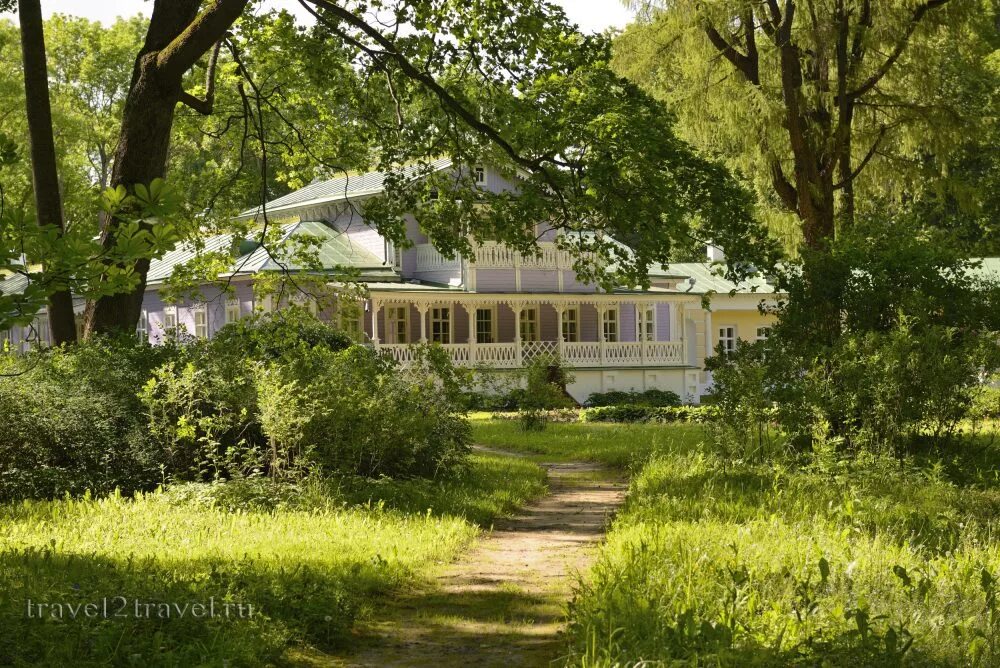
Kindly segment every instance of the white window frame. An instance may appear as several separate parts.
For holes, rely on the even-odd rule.
[[[386,334],[388,343],[401,344],[408,344],[411,332],[410,325],[410,309],[409,305],[389,305],[385,307],[386,323]],[[399,329],[402,324],[402,330]]]
[[[536,341],[540,341],[540,312],[538,306],[526,306],[521,309],[519,321],[519,331],[521,342]]]
[[[33,332],[35,338],[28,342],[28,348],[40,348],[50,346],[49,337],[49,327],[47,315],[43,314],[32,320],[30,329],[25,330],[29,335]]]
[[[476,308],[474,320],[475,331],[474,333],[476,342],[480,344],[489,344],[498,342],[498,321],[497,308],[494,306],[480,306]],[[480,316],[481,312],[489,314],[489,331],[482,332],[480,326],[481,322],[485,323],[485,320],[481,321]],[[486,335],[489,340],[482,340],[481,334]]]
[[[435,306],[430,309],[431,319],[431,341],[446,345],[452,343],[452,307],[448,306]]]
[[[603,341],[611,343],[617,343],[620,339],[620,314],[618,306],[610,306],[608,307],[602,307],[602,327]]]
[[[568,342],[575,343],[580,341],[580,309],[576,306],[571,306],[563,309],[560,326],[560,334],[564,342]]]
[[[484,165],[477,165],[473,167],[472,172],[473,179],[476,184],[480,186],[487,186],[487,172]]]
[[[364,324],[365,311],[361,304],[351,301],[341,303],[337,311],[337,320],[338,328],[350,338],[355,341],[359,342],[363,341],[366,335]]]
[[[192,309],[192,314],[194,334],[195,338],[202,338],[207,339],[209,334],[209,315],[207,307],[203,305]],[[203,321],[199,324],[199,318]]]
[[[637,335],[637,341],[657,341],[657,308],[655,304],[640,304],[638,310]]]
[[[718,325],[717,330],[718,345],[722,343],[724,350],[727,354],[735,351],[738,339],[738,333],[736,325]]]
[[[242,304],[238,298],[228,299],[225,308],[225,324],[231,324],[237,322],[242,318]]]
[[[162,328],[165,333],[172,329],[176,332],[179,326],[178,309],[177,305],[166,305],[164,309]]]
[[[144,341],[148,340],[149,332],[149,315],[147,309],[141,309],[140,316],[137,325],[136,333],[140,340]]]
[[[768,325],[763,325],[756,328],[756,341],[763,341],[769,338],[772,327]]]

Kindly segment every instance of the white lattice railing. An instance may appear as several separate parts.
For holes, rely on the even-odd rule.
[[[435,271],[453,269],[461,265],[459,258],[449,258],[444,256],[431,244],[420,244],[415,246],[416,256],[416,272],[429,271]]]
[[[678,341],[662,342],[583,342],[523,341],[519,352],[516,343],[470,344],[448,344],[443,346],[456,365],[465,366],[481,365],[493,368],[517,368],[525,365],[540,355],[556,355],[571,367],[593,367],[598,366],[617,367],[679,365],[684,364],[683,343]],[[377,348],[404,366],[411,364],[414,360],[415,347],[403,344],[380,344]]]
[[[646,347],[645,358],[647,364],[681,364],[684,362],[683,343],[679,341],[656,342],[652,341],[643,343]]]
[[[482,364],[490,367],[501,368],[514,368],[518,366],[517,348],[515,343],[494,343],[492,344],[476,344],[474,357],[477,364]]]
[[[570,366],[598,366],[601,362],[601,344],[597,342],[568,342],[562,344],[562,359]]]
[[[548,355],[558,355],[558,342],[554,341],[522,341],[522,361],[526,363],[539,356]]]
[[[473,259],[477,268],[507,268],[520,267],[526,269],[569,269],[573,267],[574,258],[572,253],[559,249],[553,242],[540,242],[539,247],[539,254],[522,254],[504,245],[493,243],[487,243],[477,247],[474,251]]]

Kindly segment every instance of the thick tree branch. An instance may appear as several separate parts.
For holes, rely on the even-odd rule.
[[[883,125],[880,129],[878,134],[871,147],[857,167],[845,178],[833,186],[835,190],[843,189],[857,178],[877,152],[878,147],[881,141],[887,133],[888,127]]]
[[[756,46],[752,40],[753,36],[752,20],[751,18],[749,32],[748,54],[743,54],[725,39],[714,26],[706,22],[705,27],[705,33],[716,50],[734,66],[747,80],[755,85],[760,85]],[[744,27],[747,25],[744,19]]]
[[[213,111],[215,94],[216,80],[216,73],[219,54],[222,44],[221,38],[215,45],[210,55],[206,71],[206,94],[203,100],[196,97],[185,91],[181,91],[180,100],[181,102],[203,115],[211,115]]]
[[[493,127],[482,121],[465,105],[446,89],[427,71],[418,69],[407,57],[398,52],[394,43],[379,31],[357,16],[328,0],[299,0],[301,4],[305,7],[319,20],[356,46],[376,58],[391,59],[407,77],[420,83],[434,94],[442,104],[473,130],[491,141],[507,154],[513,162],[525,169],[543,176],[548,184],[558,192],[559,189],[544,163],[559,164],[553,156],[525,157]],[[321,14],[311,9],[310,4],[320,7],[345,23],[361,32],[379,46],[382,51],[376,51],[340,31]]]
[[[198,61],[201,56],[219,42],[248,5],[249,0],[215,0],[214,4],[195,18],[181,33],[159,52],[156,63],[159,71],[165,76],[179,78]]]
[[[950,0],[928,0],[916,8],[902,36],[898,41],[889,55],[879,68],[863,83],[856,89],[849,93],[850,97],[857,98],[865,94],[877,85],[900,57],[908,44],[910,38],[928,11],[947,4]]]
[[[790,211],[795,212],[798,210],[798,194],[795,188],[788,180],[785,176],[779,160],[775,158],[771,163],[771,176],[773,186],[784,204]]]

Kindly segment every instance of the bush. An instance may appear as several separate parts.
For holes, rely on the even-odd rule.
[[[155,487],[163,478],[163,470],[167,463],[161,445],[148,433],[144,411],[136,393],[136,385],[157,366],[179,353],[173,345],[154,347],[129,337],[120,339],[98,339],[67,348],[43,349],[22,357],[0,356],[0,412],[3,417],[3,428],[0,432],[0,499],[47,498],[90,491],[103,495],[119,488],[126,493]]]
[[[352,345],[347,337],[300,307],[293,306],[276,312],[254,316],[226,326],[211,341],[195,340],[188,342],[176,359],[155,370],[143,388],[141,396],[149,422],[149,430],[164,446],[170,477],[175,480],[209,480],[240,475],[255,475],[272,469],[278,462],[271,440],[262,425],[259,385],[269,365],[290,365],[313,350],[339,351]]]
[[[738,347],[735,354],[721,355],[707,362],[714,378],[716,399],[723,409],[722,437],[741,448],[760,449],[771,438],[768,412],[776,407],[779,427],[799,448],[824,443],[844,451],[883,450],[899,454],[929,437],[940,445],[955,432],[959,422],[969,416],[983,376],[1000,368],[1000,351],[994,334],[1000,329],[1000,285],[977,278],[975,267],[941,231],[925,228],[910,219],[892,220],[861,220],[825,250],[805,250],[802,262],[788,265],[779,280],[789,297],[777,307],[778,320],[766,343]]]
[[[633,405],[623,406],[605,406],[585,409],[581,414],[581,419],[586,422],[645,423],[696,422],[705,422],[715,418],[719,414],[719,409],[713,406],[693,406],[657,407]]]
[[[456,414],[454,391],[448,391],[445,379],[429,370],[398,373],[391,361],[364,347],[357,346],[338,352],[316,347],[286,365],[273,364],[262,374],[258,389],[262,425],[283,465],[314,465],[325,471],[375,477],[434,477],[455,468],[470,450],[470,429],[464,416]]]
[[[543,355],[532,359],[525,370],[525,388],[519,399],[519,420],[521,428],[526,431],[537,431],[544,430],[547,424],[546,411],[574,406],[575,402],[567,392],[566,387],[572,381],[572,377],[558,358],[554,356]]]
[[[612,391],[601,393],[592,393],[585,402],[585,406],[592,407],[637,405],[641,406],[658,407],[681,406],[680,396],[671,391],[655,389],[650,389],[643,392],[631,391],[627,392],[619,391]]]

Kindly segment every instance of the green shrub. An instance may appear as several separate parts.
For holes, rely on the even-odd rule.
[[[355,346],[337,353],[320,347],[308,351],[286,364],[272,364],[262,373],[257,385],[263,430],[271,439],[282,465],[315,465],[326,471],[366,476],[433,477],[456,467],[470,450],[470,429],[463,415],[456,414],[456,388],[448,389],[448,381],[429,367],[400,373],[390,360],[365,347]]]
[[[680,396],[670,390],[649,389],[643,392],[631,391],[612,391],[601,393],[591,393],[584,405],[590,407],[619,406],[633,405],[655,407],[680,406],[681,402]]]
[[[293,365],[313,350],[338,351],[352,344],[346,336],[300,307],[293,307],[245,319],[225,327],[210,341],[189,341],[176,359],[155,370],[143,388],[141,395],[152,435],[163,443],[167,457],[167,472],[173,480],[207,480],[238,475],[256,475],[280,464],[271,442],[262,425],[259,384],[266,378],[268,365]]]
[[[713,406],[692,406],[656,407],[637,405],[623,405],[619,406],[605,406],[585,409],[581,413],[581,419],[586,422],[645,423],[696,422],[705,422],[714,418],[719,414],[719,409]]]
[[[576,405],[566,390],[566,386],[573,380],[567,369],[556,356],[543,355],[533,358],[525,369],[525,387],[518,400],[520,427],[526,431],[540,431],[545,429],[547,422],[546,412],[555,409],[567,408]]]
[[[144,410],[136,394],[136,386],[158,365],[178,354],[176,346],[153,347],[129,337],[121,339],[98,339],[67,348],[43,349],[22,357],[4,356],[0,361],[0,413],[4,427],[0,431],[0,499],[47,498],[90,491],[103,495],[119,487],[123,492],[154,488],[162,479],[162,471],[168,460],[159,442],[147,432]]]
[[[1000,369],[1000,349],[995,340],[1000,327],[1000,283],[979,278],[983,274],[944,233],[903,218],[895,220],[860,220],[824,250],[804,250],[801,262],[788,264],[779,275],[779,287],[789,295],[776,308],[778,319],[767,341],[706,361],[714,377],[716,397],[725,419],[723,440],[740,449],[759,449],[771,439],[766,411],[775,405],[780,429],[799,447],[828,443],[842,451],[885,450],[899,454],[930,438],[940,445],[954,435],[959,422],[969,415],[983,375]]]

